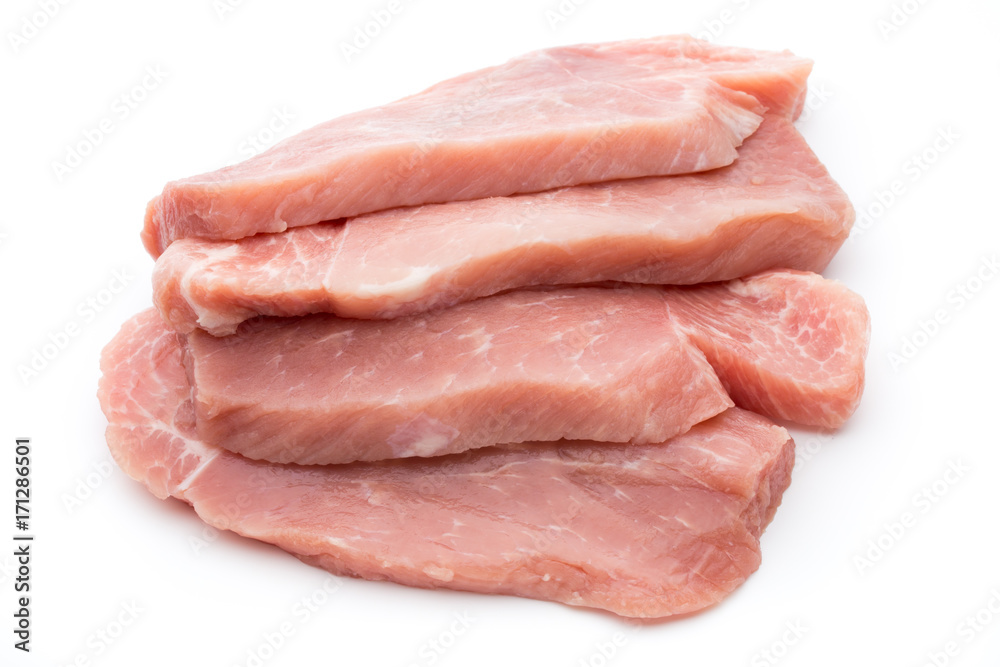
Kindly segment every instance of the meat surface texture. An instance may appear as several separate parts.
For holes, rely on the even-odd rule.
[[[249,457],[281,463],[325,464],[447,454],[503,443],[579,439],[658,444],[733,406],[703,354],[675,326],[659,289],[625,286],[620,289],[581,288],[541,292],[511,292],[432,313],[385,321],[348,320],[328,315],[246,322],[236,335],[218,338],[196,330],[187,340],[185,361],[195,389],[194,403],[200,440]]]
[[[701,174],[637,179],[571,187],[548,192],[389,210],[337,223],[326,223],[232,241],[181,240],[172,244],[157,262],[154,272],[154,301],[164,318],[181,333],[200,327],[218,336],[232,333],[241,322],[257,315],[292,316],[325,311],[352,318],[390,318],[450,305],[513,288],[613,280],[661,284],[689,284],[733,279],[775,267],[821,272],[845,240],[855,217],[851,203],[788,120],[771,114],[740,149],[740,158],[731,166]]]
[[[756,570],[760,562],[759,537],[772,518],[790,478],[795,448],[786,431],[761,417],[733,408],[665,444],[542,443],[483,449],[437,459],[414,459],[335,466],[299,466],[256,462],[200,442],[195,434],[191,390],[183,364],[181,340],[151,309],[130,320],[104,351],[99,398],[109,421],[107,436],[112,454],[122,468],[160,498],[172,496],[188,502],[207,524],[276,545],[305,561],[338,574],[424,587],[517,595],[603,609],[625,616],[655,618],[699,610],[721,600]]]
[[[684,36],[554,48],[516,58],[503,65],[462,75],[390,104],[343,116],[305,131],[244,162],[171,183],[148,205],[142,240],[154,258],[179,238],[234,239],[396,207],[504,195],[614,179],[695,172],[726,166],[736,158],[736,147],[758,127],[765,109],[793,116],[801,110],[811,62],[792,55],[713,45]]]
[[[318,464],[447,454],[495,444],[559,438],[642,443],[663,441],[720,412],[734,403],[772,418],[828,428],[838,427],[854,412],[863,390],[869,316],[861,299],[840,284],[810,273],[778,271],[724,283],[684,287],[569,288],[511,292],[462,304],[446,310],[390,320],[350,320],[328,315],[246,321],[235,336],[215,337],[197,330],[187,338],[185,359],[194,388],[199,439],[251,458],[283,463]]]
[[[870,318],[863,299],[840,283],[807,272],[775,271],[721,284],[665,289],[673,319],[705,354],[737,405],[775,418],[812,426],[839,428],[856,409],[864,387],[864,365],[869,342]]]

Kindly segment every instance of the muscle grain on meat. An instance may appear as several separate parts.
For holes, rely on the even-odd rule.
[[[864,386],[864,367],[869,341],[870,319],[862,298],[838,282],[814,274],[794,271],[774,271],[715,285],[667,288],[666,292],[673,319],[704,352],[736,404],[772,418],[792,421],[800,424],[830,428],[839,428],[858,407]]]
[[[196,330],[187,340],[186,361],[194,385],[199,437],[204,441],[252,458],[284,463],[319,464],[447,454],[496,444],[537,440],[582,439],[615,442],[660,443],[733,405],[701,352],[674,326],[661,292],[654,288],[576,288],[545,292],[511,292],[432,313],[385,321],[349,320],[326,315],[247,322],[234,337],[214,337]]]
[[[869,316],[860,298],[839,284],[812,273],[777,271],[725,283],[683,287],[552,288],[504,293],[434,312],[390,320],[349,320],[328,315],[247,321],[236,336],[215,337],[198,330],[187,338],[186,360],[194,387],[199,436],[204,441],[256,459],[307,464],[438,455],[497,444],[562,438],[641,443],[661,441],[678,434],[734,404],[771,417],[815,426],[838,427],[853,413],[862,395]]]

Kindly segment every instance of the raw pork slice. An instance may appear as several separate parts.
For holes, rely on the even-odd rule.
[[[349,320],[327,315],[247,321],[235,336],[217,338],[197,330],[188,337],[186,361],[193,381],[200,439],[255,459],[311,464],[446,454],[499,443],[567,438],[640,443],[663,441],[731,405],[719,387],[718,378],[737,405],[771,417],[816,426],[837,428],[853,413],[862,395],[869,318],[862,300],[843,286],[811,273],[778,271],[726,283],[686,287],[549,288],[501,294],[440,311],[391,320]]]
[[[447,457],[307,467],[256,462],[199,442],[194,432],[192,403],[178,338],[151,309],[130,321],[104,351],[99,396],[109,423],[106,439],[119,466],[161,498],[172,496],[188,502],[206,523],[279,546],[307,562],[339,574],[425,587],[508,594],[599,608],[630,617],[660,617],[696,611],[721,600],[760,566],[760,535],[771,520],[790,478],[795,448],[786,431],[749,412],[733,409],[664,444],[620,445],[585,443],[545,443],[484,449]]]
[[[864,364],[869,342],[870,325],[868,312],[862,298],[841,284],[806,272],[776,271],[722,284],[671,288],[666,291],[672,317],[706,355],[737,405],[777,419],[789,420],[801,424],[831,428],[840,427],[859,405],[864,385]]]
[[[811,63],[790,54],[717,46],[683,37],[664,37],[624,42],[555,48],[524,55],[503,65],[459,76],[398,102],[337,118],[301,133],[240,164],[171,183],[148,206],[142,239],[154,258],[177,238],[235,239],[395,207],[536,191],[588,182],[709,170],[729,164],[736,158],[736,147],[757,128],[767,104],[775,111],[793,114],[800,110]]]
[[[777,267],[821,272],[846,238],[855,215],[848,199],[788,120],[771,115],[740,149],[740,157],[732,166],[701,174],[640,179],[572,187],[549,192],[384,211],[343,222],[315,225],[233,241],[182,240],[172,244],[157,262],[153,275],[154,301],[164,318],[181,333],[201,327],[218,336],[233,333],[240,322],[256,315],[291,316],[323,311],[354,318],[390,318],[453,304],[516,287],[615,280],[664,284],[690,284],[731,279]]]
[[[654,288],[601,289],[581,288],[546,292],[511,292],[439,312],[386,321],[349,320],[326,315],[247,322],[235,336],[216,338],[198,330],[188,338],[186,362],[194,386],[199,438],[205,442],[253,458],[282,463],[325,464],[447,454],[502,443],[572,439],[641,443],[662,442],[733,405],[702,353],[674,328],[661,292]]]

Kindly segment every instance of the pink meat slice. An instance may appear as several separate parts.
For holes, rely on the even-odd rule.
[[[243,324],[238,335],[218,338],[197,330],[187,338],[186,359],[194,387],[200,439],[254,459],[309,464],[448,454],[494,444],[563,438],[642,443],[662,441],[731,406],[722,386],[737,405],[770,417],[815,426],[838,428],[856,409],[863,389],[869,322],[863,300],[840,284],[806,272],[776,271],[730,282],[689,287],[548,288],[504,293],[441,311],[390,320],[349,320],[323,314],[291,319],[260,319]]]
[[[172,496],[189,503],[207,524],[275,545],[334,574],[392,581],[412,586],[515,595],[608,610],[622,616],[656,618],[696,611],[720,601],[758,568],[761,558],[759,538],[773,516],[790,479],[795,447],[785,430],[756,415],[734,408],[663,444],[539,443],[478,450],[446,457],[312,467],[257,462],[199,442],[194,430],[191,390],[183,365],[181,340],[150,310],[129,321],[104,351],[99,396],[109,423],[106,440],[120,467],[160,498]]]
[[[396,102],[331,120],[301,133],[244,162],[168,184],[148,206],[141,239],[154,258],[179,238],[233,239],[396,207],[504,195],[614,179],[703,171],[727,165],[736,158],[736,147],[758,127],[765,108],[794,116],[801,108],[811,62],[793,55],[720,46],[676,36],[602,44],[554,48],[525,55],[503,65],[459,76]]]
[[[855,216],[849,200],[787,119],[770,115],[740,149],[740,158],[731,166],[702,174],[638,179],[572,187],[548,192],[389,210],[337,223],[326,223],[232,241],[181,240],[172,244],[157,262],[153,276],[154,302],[166,320],[181,333],[200,327],[216,335],[231,334],[242,321],[258,315],[291,316],[324,311],[351,318],[391,318],[451,305],[511,288],[614,280],[660,284],[691,284],[732,279],[774,268],[822,271],[845,240]]]
[[[667,306],[658,288],[582,288],[543,292],[510,292],[438,312],[385,321],[349,320],[326,315],[247,322],[235,336],[217,338],[196,330],[187,340],[186,361],[193,384],[199,439],[251,458],[283,463],[325,464],[447,454],[503,443],[573,439],[641,443],[662,442],[733,405],[704,356],[671,322]]]
[[[838,428],[856,411],[864,386],[864,365],[869,342],[870,325],[869,314],[862,298],[841,284],[810,273],[791,271],[775,271],[721,284],[665,288],[673,319],[706,355],[736,404],[775,419],[828,428]]]

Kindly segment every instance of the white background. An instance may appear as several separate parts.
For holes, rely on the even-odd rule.
[[[1000,521],[997,517],[1000,447],[996,426],[1000,281],[983,264],[1000,252],[997,153],[1000,6],[985,0],[907,1],[897,29],[885,35],[878,25],[894,12],[891,1],[721,0],[717,2],[566,1],[567,20],[549,25],[559,2],[411,0],[351,63],[339,47],[388,0],[342,3],[248,0],[222,15],[214,0],[154,3],[115,1],[69,2],[16,50],[12,42],[43,3],[7,0],[1,13],[2,204],[0,252],[4,299],[0,487],[0,665],[240,665],[287,621],[294,632],[264,665],[432,665],[596,665],[923,665],[954,640],[955,657],[937,656],[938,665],[1000,665],[1000,613],[978,631],[962,623],[1000,593]],[[161,502],[108,463],[96,394],[99,351],[128,317],[150,305],[150,260],[138,242],[144,207],[165,182],[240,160],[242,142],[266,129],[276,110],[295,116],[278,139],[337,115],[393,100],[451,76],[546,46],[712,29],[720,43],[791,51],[814,59],[812,110],[799,127],[862,213],[874,205],[826,273],[865,296],[874,321],[865,398],[853,420],[832,437],[795,430],[801,457],[783,504],[763,539],[763,566],[735,594],[713,609],[686,619],[645,624],[552,603],[344,580],[334,594],[319,593],[329,577],[274,548],[230,535],[213,536],[182,502]],[[13,439],[21,435],[33,438],[32,655],[12,649]],[[106,117],[113,129],[78,167],[58,179],[53,166]],[[80,329],[37,376],[23,380],[17,369],[71,322]],[[147,66],[166,74],[123,119],[116,99],[142,83]],[[890,361],[938,310],[946,320],[901,364]],[[456,613],[471,618],[471,625],[442,655],[426,643],[447,636]],[[127,286],[92,314],[85,301],[103,297],[117,270],[128,275]],[[898,179],[903,193],[881,210],[877,197]],[[306,620],[294,605],[311,596],[321,602]],[[116,623],[130,604],[138,616],[118,635]],[[897,538],[887,531],[908,513],[914,518]],[[622,635],[611,659],[599,652],[618,632]],[[917,168],[912,156],[926,153],[933,163]],[[96,633],[107,630],[117,635],[109,645]],[[980,288],[969,300],[954,290]],[[951,465],[967,470],[945,481]],[[948,130],[958,138],[933,145]]]

